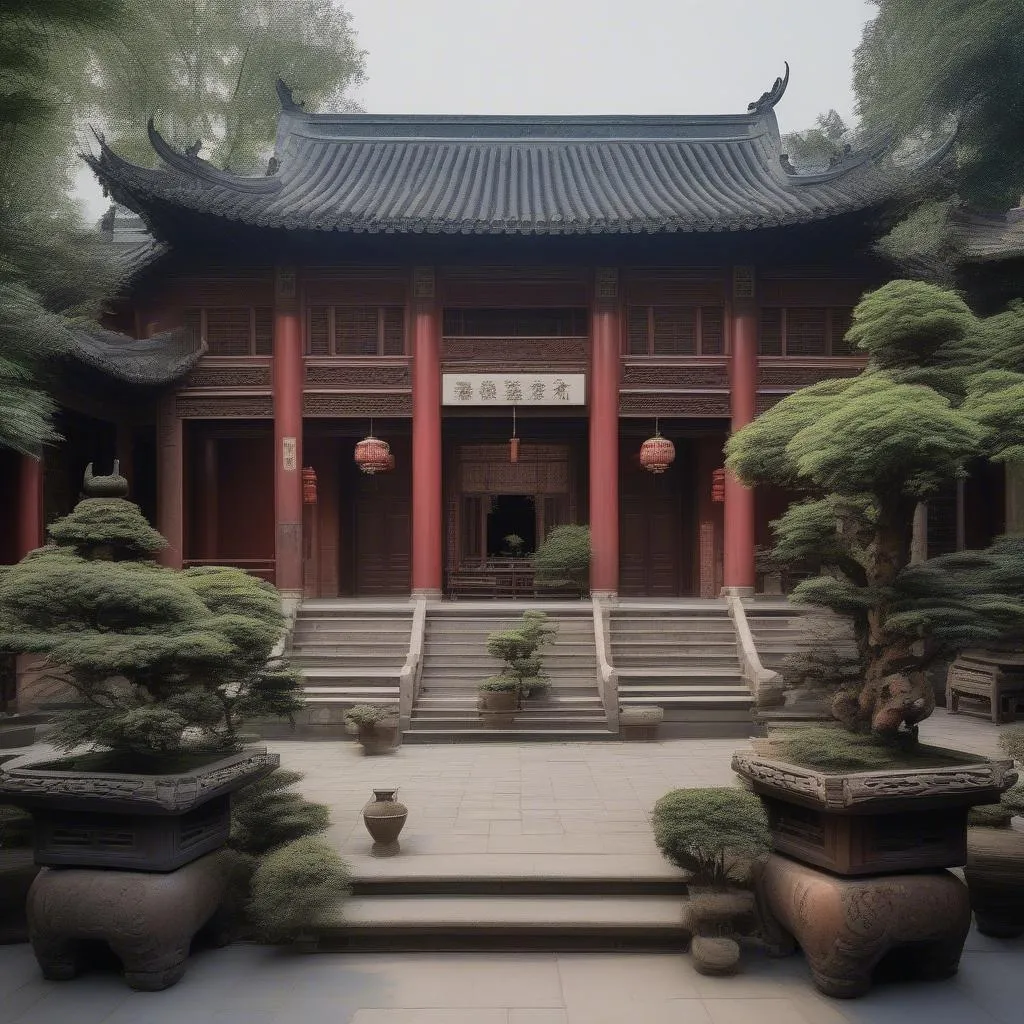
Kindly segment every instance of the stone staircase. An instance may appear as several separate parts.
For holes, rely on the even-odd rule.
[[[781,673],[786,657],[799,651],[802,645],[814,641],[807,626],[812,611],[804,607],[791,605],[784,600],[759,599],[745,603],[745,614],[759,659],[765,668]],[[758,713],[758,720],[769,726],[787,728],[832,719],[825,701],[809,693],[794,690],[788,692],[784,705],[777,708],[763,708]],[[856,650],[852,631],[844,630],[850,654]]]
[[[660,734],[666,737],[728,738],[749,736],[756,731],[751,693],[741,674],[735,629],[724,601],[698,601],[661,606],[642,602],[620,604],[610,612],[611,659],[618,676],[619,703],[623,706],[661,706],[666,715]]]
[[[431,606],[427,612],[420,688],[414,704],[410,729],[403,735],[403,742],[441,742],[495,740],[576,740],[612,738],[596,681],[597,668],[592,611],[590,602],[548,604],[504,602],[461,602]],[[510,728],[496,729],[483,727],[477,711],[478,685],[502,666],[486,652],[487,636],[494,631],[514,626],[528,607],[546,611],[559,630],[555,642],[544,650],[543,664],[551,683],[545,692],[529,699]]]
[[[684,874],[668,866],[656,876],[624,870],[574,874],[564,866],[565,856],[530,858],[537,865],[533,871],[481,871],[438,877],[417,875],[413,870],[355,878],[353,896],[335,922],[329,919],[317,925],[311,938],[320,950],[456,951],[501,950],[567,951],[611,949],[651,950],[682,947],[688,939],[682,913],[687,890]],[[546,871],[543,861],[559,862]]]
[[[414,609],[407,603],[397,604],[315,600],[301,604],[295,623],[288,654],[291,665],[302,672],[306,707],[296,718],[296,731],[292,732],[286,725],[277,729],[266,726],[260,730],[265,737],[295,738],[344,735],[344,712],[355,704],[370,703],[394,707],[398,712],[400,675],[408,657]]]

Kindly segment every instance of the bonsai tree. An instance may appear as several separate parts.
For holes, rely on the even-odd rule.
[[[698,972],[712,974],[731,973],[736,969],[741,952],[736,937],[753,933],[757,918],[753,891],[757,866],[766,859],[771,849],[771,838],[766,811],[758,797],[740,788],[698,788],[672,790],[656,802],[652,817],[655,840],[665,858],[691,874],[687,918],[693,937],[691,949]]]
[[[545,613],[527,609],[516,627],[491,633],[486,642],[489,655],[505,663],[500,673],[484,682],[479,689],[485,692],[515,692],[521,697],[526,697],[546,684],[547,678],[542,669],[541,649],[553,642],[557,633],[557,627],[552,624]]]
[[[505,545],[505,553],[514,558],[522,557],[525,541],[518,535],[513,533],[504,537],[503,541]]]
[[[289,716],[301,706],[299,678],[282,661],[270,659],[284,626],[276,589],[235,568],[207,567],[178,571],[158,565],[152,558],[167,543],[147,522],[136,505],[124,499],[128,483],[118,476],[92,477],[90,466],[85,482],[88,495],[69,515],[50,526],[48,545],[29,554],[0,577],[0,649],[44,656],[76,692],[81,704],[57,715],[51,741],[67,751],[89,743],[107,751],[107,765],[150,771],[175,762],[182,751],[221,754],[237,751],[243,745],[242,722],[250,716]]]
[[[582,595],[588,591],[591,553],[590,532],[589,527],[578,525],[564,525],[553,528],[535,553],[533,559],[535,584],[547,588],[572,589]]]
[[[852,379],[826,381],[790,395],[731,438],[726,446],[727,467],[747,485],[775,484],[803,495],[773,526],[776,540],[773,556],[784,563],[820,560],[823,573],[796,586],[792,600],[828,608],[850,618],[864,675],[833,698],[832,711],[848,728],[888,735],[911,729],[934,710],[934,694],[925,672],[931,663],[968,647],[986,646],[1020,636],[1023,618],[1024,542],[1006,537],[982,553],[963,553],[909,565],[914,510],[947,483],[965,475],[968,463],[979,458],[1006,460],[1024,455],[1024,315],[1018,310],[979,320],[956,293],[918,282],[896,281],[866,295],[856,308],[847,340],[869,356],[868,368]]]

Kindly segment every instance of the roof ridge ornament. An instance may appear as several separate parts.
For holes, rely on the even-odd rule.
[[[293,91],[282,79],[278,78],[275,84],[276,91],[283,111],[288,112],[305,112],[305,106],[304,102],[294,100]]]
[[[748,113],[761,114],[772,110],[782,98],[788,85],[790,74],[790,67],[787,60],[785,64],[785,72],[784,77],[776,78],[772,88],[764,93],[756,100],[748,104]]]

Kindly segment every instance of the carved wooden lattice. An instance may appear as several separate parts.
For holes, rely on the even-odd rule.
[[[306,393],[303,398],[303,415],[317,417],[380,416],[406,417],[411,415],[412,409],[411,394],[405,393],[386,392],[378,394],[369,393],[357,394],[340,394]]]

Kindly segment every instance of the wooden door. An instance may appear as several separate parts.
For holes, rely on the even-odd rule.
[[[679,469],[675,466],[663,475],[654,475],[641,468],[633,457],[635,450],[624,447],[620,459],[620,595],[636,597],[678,597],[682,592],[684,573],[684,532]]]
[[[353,541],[354,589],[356,596],[376,596],[409,595],[411,583],[411,446],[406,438],[391,442],[396,459],[396,469],[390,472],[368,476],[357,471],[350,478],[355,501]]]

